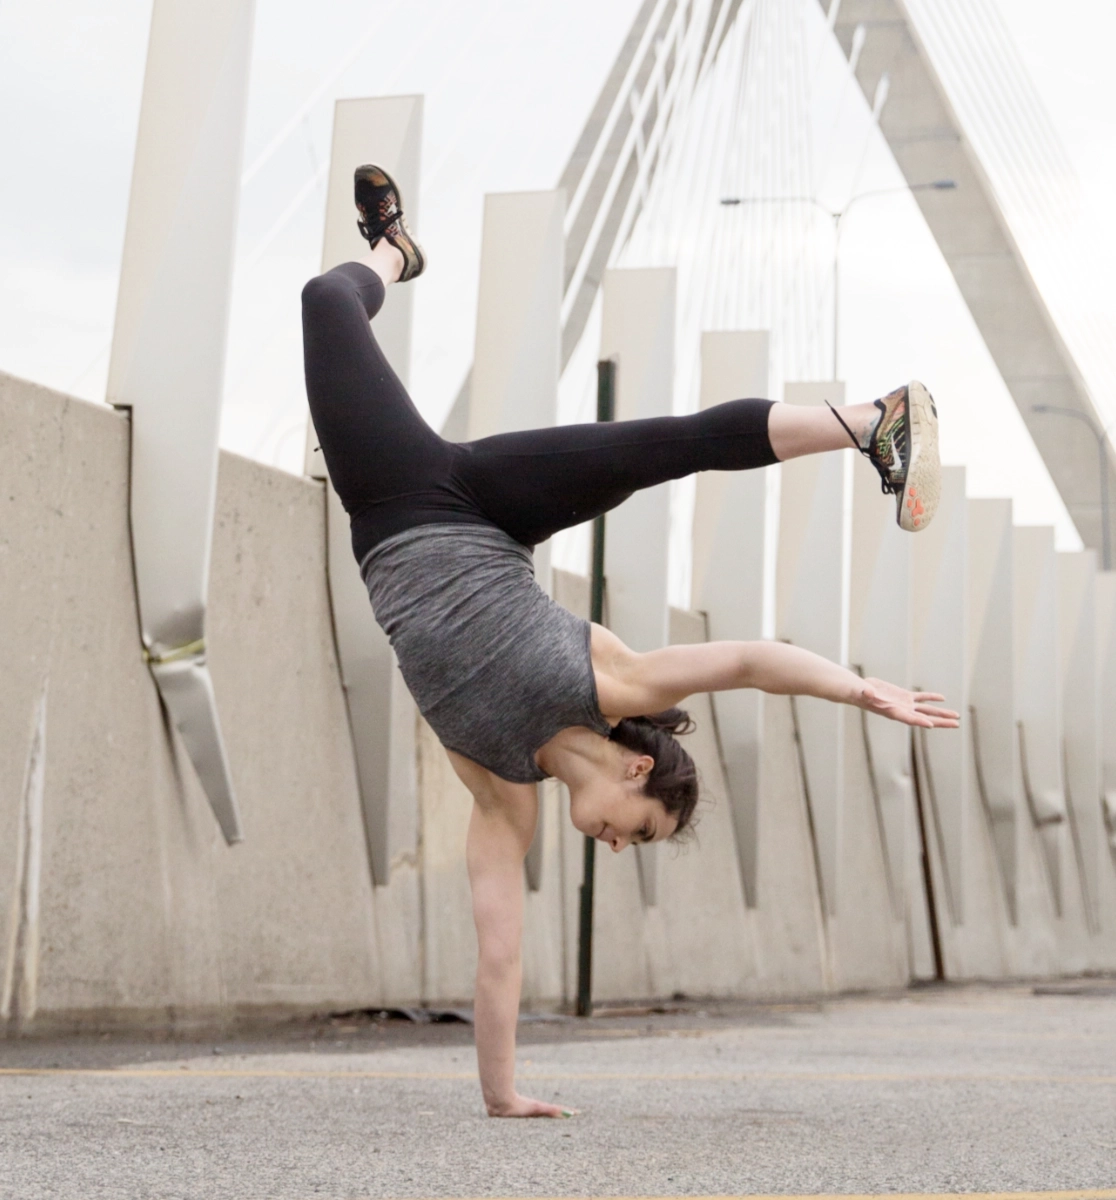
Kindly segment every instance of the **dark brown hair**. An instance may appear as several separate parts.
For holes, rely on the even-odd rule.
[[[654,759],[654,764],[643,785],[644,794],[660,801],[668,814],[676,818],[677,826],[672,838],[676,838],[692,823],[699,796],[699,785],[696,767],[690,755],[676,740],[675,735],[684,735],[694,731],[695,723],[687,712],[675,707],[658,713],[623,719],[613,728],[609,739],[640,755],[647,755]]]

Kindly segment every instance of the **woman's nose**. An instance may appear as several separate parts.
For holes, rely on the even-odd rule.
[[[618,853],[624,849],[628,843],[628,838],[618,834],[611,839],[610,844],[614,853]]]

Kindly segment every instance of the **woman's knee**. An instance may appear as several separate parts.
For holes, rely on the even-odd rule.
[[[333,309],[345,304],[347,296],[351,289],[347,281],[331,273],[327,273],[310,279],[303,287],[301,295],[303,311],[316,313]]]

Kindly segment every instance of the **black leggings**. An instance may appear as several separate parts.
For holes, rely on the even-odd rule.
[[[353,548],[359,562],[383,539],[418,525],[451,522],[496,525],[525,546],[535,546],[558,532],[612,509],[638,490],[706,469],[737,470],[775,463],[767,431],[770,400],[736,400],[695,414],[600,424],[567,425],[498,435],[459,445],[442,440],[424,421],[374,339],[369,323],[382,306],[386,289],[376,272],[350,261],[307,283],[302,294],[306,383],[310,408],[332,483],[351,519]]]

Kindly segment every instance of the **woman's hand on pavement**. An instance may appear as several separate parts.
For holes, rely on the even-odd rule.
[[[487,1109],[489,1117],[520,1118],[568,1118],[576,1115],[576,1110],[570,1109],[521,1096],[516,1094],[510,1101],[487,1105]]]
[[[879,679],[870,678],[864,680],[862,688],[854,703],[865,710],[912,726],[928,728],[958,728],[960,716],[956,712],[940,707],[945,698],[937,693],[914,692]]]

